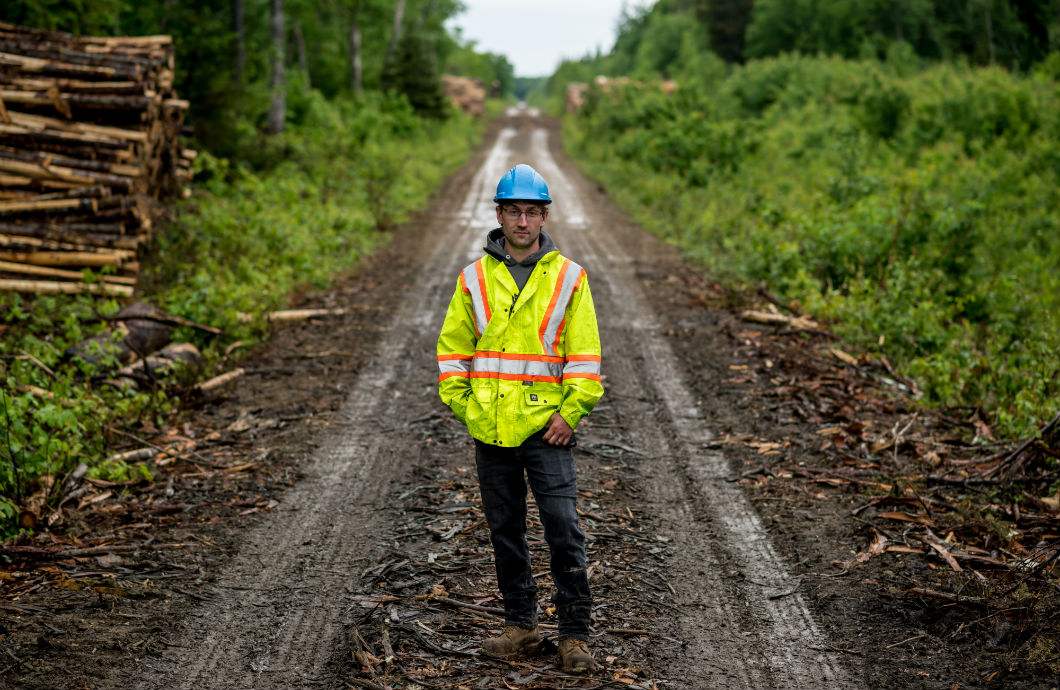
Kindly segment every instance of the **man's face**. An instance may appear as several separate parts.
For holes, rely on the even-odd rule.
[[[541,230],[547,220],[548,210],[544,205],[518,201],[499,204],[497,208],[497,218],[501,226],[508,247],[515,251],[519,252],[536,247]]]

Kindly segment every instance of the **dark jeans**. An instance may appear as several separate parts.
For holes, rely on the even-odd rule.
[[[537,623],[537,587],[532,576],[529,548],[526,539],[526,478],[535,498],[551,556],[551,571],[556,590],[553,602],[556,606],[559,620],[559,638],[588,638],[591,607],[591,598],[586,569],[585,536],[578,524],[576,509],[576,476],[571,448],[551,445],[542,440],[543,431],[533,435],[518,448],[505,448],[486,444],[476,440],[476,460],[484,513],[490,529],[499,587],[503,597],[506,624],[532,629]]]

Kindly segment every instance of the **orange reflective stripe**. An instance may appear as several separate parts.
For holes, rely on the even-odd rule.
[[[590,354],[586,355],[566,355],[566,361],[593,361],[598,362],[602,361],[600,355],[595,355]]]
[[[537,361],[551,363],[563,363],[564,357],[542,355],[488,351],[480,351],[475,352],[475,357],[486,357],[507,360]]]
[[[482,303],[484,307],[487,324],[491,319],[491,315],[484,273],[484,266],[485,258],[482,258],[475,263]],[[482,326],[484,331],[485,325]]]
[[[564,332],[565,326],[565,314],[563,319],[560,323],[557,329],[555,337],[552,344],[552,352],[558,351],[559,342]],[[573,286],[570,290],[571,295],[578,290],[586,274],[584,269],[581,269]],[[560,281],[557,285],[557,293],[561,292],[565,287]],[[568,296],[565,302],[569,303],[570,297]],[[566,303],[564,309],[566,309]]]
[[[462,284],[471,300],[473,317],[477,336],[481,338],[490,318],[491,314],[487,298],[488,292],[484,280],[483,259],[469,265],[461,272]]]
[[[550,303],[539,331],[539,337],[543,349],[549,354],[556,354],[564,331],[567,308],[575,291],[585,276],[585,272],[578,264],[565,259],[556,282]]]
[[[458,278],[458,280],[460,287],[465,293],[470,294],[470,291],[467,286],[464,277],[463,272],[461,272]]]
[[[439,372],[439,381],[443,380],[452,376],[458,376],[467,377],[471,370],[473,358],[471,356],[458,353],[437,355],[437,360]]]
[[[571,263],[570,260],[565,259],[558,275],[551,299],[541,323],[539,330],[539,338],[542,342],[543,348],[545,345],[544,340],[546,331],[551,320],[553,312],[559,299],[565,275]],[[545,347],[547,353],[549,348]]]
[[[518,381],[530,381],[548,383],[561,383],[561,377],[557,376],[546,376],[519,374],[512,374],[482,371],[484,372],[471,372],[471,378],[485,378]]]
[[[544,358],[539,356],[518,354],[510,356],[488,356],[495,353],[478,352],[471,366],[472,374],[486,373],[504,376],[522,377],[526,378],[543,377],[559,381],[565,365],[560,358]]]
[[[558,349],[559,342],[564,332],[565,324],[565,314],[563,319],[560,323],[558,329],[557,327],[556,335],[552,343],[552,347],[551,351],[555,352],[559,350]]]

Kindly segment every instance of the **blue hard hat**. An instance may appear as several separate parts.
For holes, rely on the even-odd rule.
[[[552,203],[545,180],[535,169],[526,164],[519,164],[507,172],[498,183],[494,202],[513,200],[540,202],[547,204]]]

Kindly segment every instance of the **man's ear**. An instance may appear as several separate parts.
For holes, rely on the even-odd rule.
[[[499,204],[495,206],[496,215],[498,223],[503,224],[501,209],[501,207]]]

